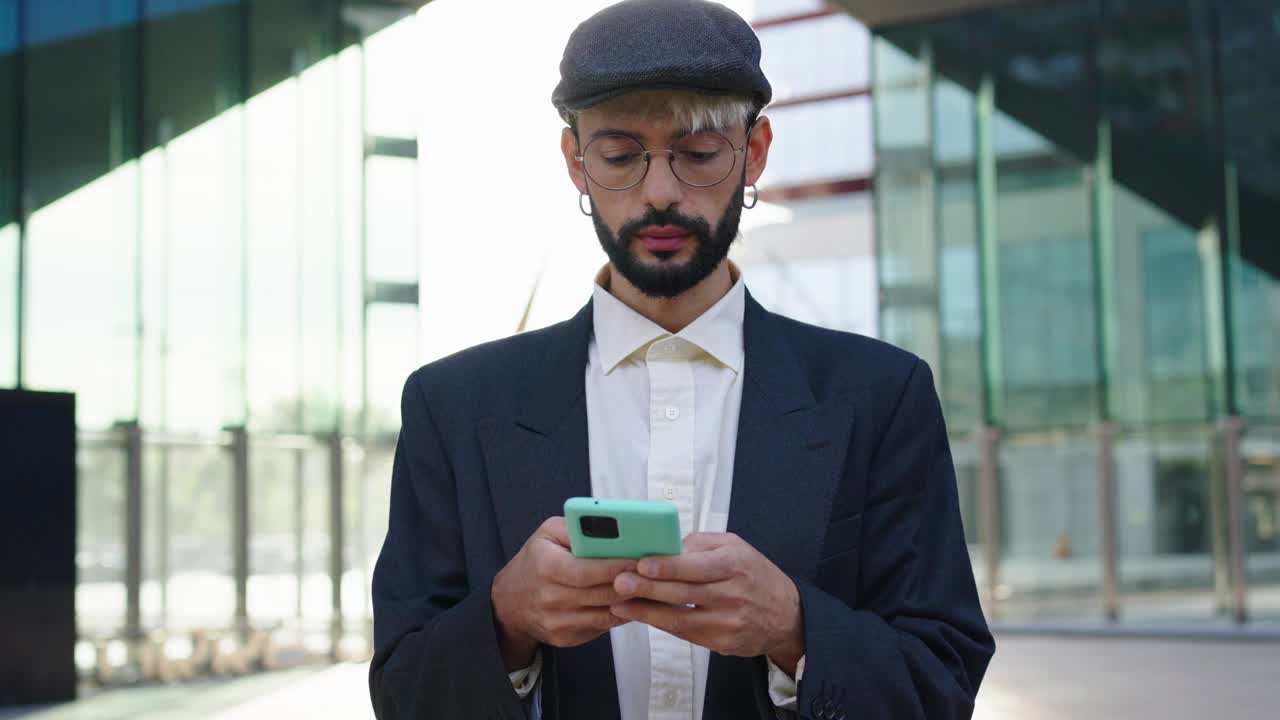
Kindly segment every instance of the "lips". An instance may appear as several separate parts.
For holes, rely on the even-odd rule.
[[[655,252],[670,252],[679,249],[690,236],[689,230],[674,226],[648,226],[638,231],[636,235],[648,250]]]

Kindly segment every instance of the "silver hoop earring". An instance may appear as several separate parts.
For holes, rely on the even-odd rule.
[[[749,185],[751,192],[750,203],[748,204],[746,200],[746,193],[744,189],[744,196],[743,207],[748,210],[753,208],[759,203],[759,194],[755,184]]]
[[[580,212],[584,215],[588,217],[592,217],[593,213],[583,206],[583,202],[584,198],[589,200],[589,196],[585,193],[581,193],[579,200],[579,206]]]

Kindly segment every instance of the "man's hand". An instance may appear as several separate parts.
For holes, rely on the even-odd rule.
[[[582,644],[627,621],[611,614],[610,607],[620,600],[612,584],[621,571],[635,571],[636,560],[581,559],[572,555],[565,518],[557,516],[546,520],[494,579],[491,596],[503,656],[508,672],[531,665],[538,642],[557,647],[569,647]]]
[[[793,678],[799,660],[804,654],[804,628],[798,590],[793,581],[770,561],[736,535],[729,533],[694,533],[684,540],[685,555],[642,558],[635,572],[625,571],[614,580],[614,590],[626,600],[613,606],[612,614],[625,621],[639,621],[723,655],[746,656],[766,655]]]

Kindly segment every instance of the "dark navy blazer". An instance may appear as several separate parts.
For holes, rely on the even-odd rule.
[[[806,668],[798,690],[802,718],[885,720],[969,718],[994,645],[979,604],[959,514],[955,476],[940,406],[927,364],[906,352],[870,338],[809,326],[766,311],[748,295],[744,326],[745,370],[728,527],[790,575],[799,588],[805,626]],[[525,709],[509,682],[499,650],[490,597],[492,579],[546,518],[561,514],[566,497],[591,495],[584,376],[593,317],[590,303],[573,318],[554,326],[476,347],[422,367],[409,378],[402,398],[402,422],[393,470],[389,530],[372,580],[376,648],[369,682],[376,717],[475,719],[525,717]],[[608,633],[577,648],[543,648],[543,717],[549,720],[615,720],[620,716]],[[711,654],[704,718],[773,718],[765,660]]]

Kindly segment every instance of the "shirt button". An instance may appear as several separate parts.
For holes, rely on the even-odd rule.
[[[679,408],[674,406],[668,406],[665,411],[665,417],[669,420],[673,421],[679,418],[680,414]]]
[[[663,701],[666,707],[674,707],[678,698],[676,690],[668,688],[663,694]]]
[[[676,496],[676,490],[672,487],[668,486],[664,488],[663,493],[664,498],[668,500],[674,500]]]

